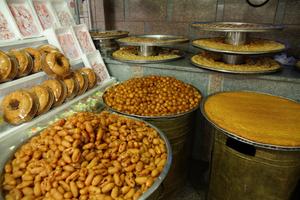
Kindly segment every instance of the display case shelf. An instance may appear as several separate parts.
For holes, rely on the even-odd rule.
[[[52,109],[48,112],[44,114],[33,119],[32,121],[16,126],[11,125],[3,121],[0,125],[0,143],[6,139],[8,137],[10,137],[15,134],[21,134],[21,133],[29,128],[34,126],[43,121],[46,121],[51,119],[64,110],[68,109],[69,107],[83,99],[90,96],[98,91],[102,91],[107,87],[111,85],[116,82],[116,78],[111,78],[107,80],[101,85],[97,86],[96,87],[77,97],[72,100],[69,101],[56,108]]]
[[[1,42],[0,44],[0,48],[9,47],[24,45],[28,44],[41,43],[47,43],[47,41],[46,37],[40,37],[36,38],[32,38],[19,40],[7,42]]]

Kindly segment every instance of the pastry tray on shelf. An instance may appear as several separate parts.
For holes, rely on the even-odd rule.
[[[198,28],[202,30],[209,31],[229,32],[264,32],[277,30],[281,30],[285,27],[281,26],[283,25],[266,24],[249,23],[239,22],[192,22],[192,27]]]
[[[186,38],[181,36],[169,35],[138,35],[134,36],[127,37],[129,38],[134,38],[141,39],[141,40],[142,41],[126,41],[125,42],[126,38],[118,39],[117,42],[122,45],[131,46],[169,46],[178,44],[185,43],[189,41],[190,40]],[[146,41],[148,38],[149,40],[150,41]],[[143,42],[142,39],[145,39]]]
[[[285,50],[284,48],[282,49],[271,50],[259,51],[239,51],[227,50],[217,49],[209,47],[202,45],[197,44],[193,42],[192,41],[192,45],[195,47],[200,48],[204,50],[216,52],[221,53],[234,54],[251,55],[264,54],[268,54],[277,53]]]
[[[105,31],[98,31],[96,28],[95,30],[91,30],[90,33],[93,40],[102,40],[117,39],[125,37],[127,37],[129,33],[128,31],[113,30]],[[99,33],[99,35],[95,34],[98,33]]]
[[[4,122],[2,118],[1,117],[0,132],[0,143],[3,144],[3,141],[7,139],[9,137],[14,137],[14,135],[18,134],[22,134],[22,132],[29,129],[29,128],[33,128],[37,126],[41,122],[48,122],[50,121],[48,120],[53,118],[63,111],[69,108],[74,104],[79,102],[83,99],[90,96],[95,93],[99,91],[104,91],[106,87],[107,87],[116,82],[115,78],[112,78],[107,80],[101,85],[100,85],[73,99],[64,103],[60,106],[52,109],[46,113],[40,116],[34,118],[32,121],[16,126],[9,125],[8,123]]]

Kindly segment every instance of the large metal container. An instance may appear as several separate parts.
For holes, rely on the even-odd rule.
[[[290,199],[298,181],[300,181],[300,148],[284,148],[281,146],[265,145],[244,139],[222,128],[207,116],[204,107],[205,103],[209,97],[202,102],[201,109],[202,113],[211,125],[210,133],[214,138],[210,171],[210,181],[207,199],[212,200],[286,200]]]
[[[103,101],[109,109],[115,112],[120,113],[125,115],[139,118],[152,124],[165,133],[165,134],[170,142],[172,149],[172,164],[169,172],[163,184],[163,193],[162,198],[168,198],[172,194],[181,190],[186,182],[188,170],[188,156],[191,149],[191,138],[194,127],[195,126],[194,121],[196,112],[195,112],[198,106],[188,112],[176,115],[168,116],[154,117],[134,115],[129,114],[120,112],[108,106],[103,98]]]
[[[160,200],[163,193],[164,186],[163,188],[162,183],[165,179],[170,169],[172,161],[172,151],[171,146],[167,138],[163,132],[159,129],[153,125],[147,122],[144,122],[148,125],[157,131],[162,139],[164,140],[166,147],[168,156],[167,161],[161,173],[157,178],[151,187],[141,196],[140,196],[139,200]],[[0,151],[2,152],[2,156],[0,158],[0,168],[1,172],[0,177],[0,182],[2,185],[3,177],[3,172],[5,164],[12,157],[14,153],[21,145],[27,141],[32,137],[40,133],[41,132],[36,132],[34,135],[30,134],[30,129],[34,127],[30,127],[25,130],[23,130],[23,134],[15,134],[10,137],[8,137],[0,139]],[[4,200],[3,194],[2,192],[2,188],[0,185],[0,200]],[[124,116],[138,121],[144,121],[140,119],[128,116]],[[28,130],[28,134],[26,134],[27,132]]]

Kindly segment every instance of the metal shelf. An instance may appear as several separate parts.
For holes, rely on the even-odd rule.
[[[6,139],[8,137],[10,137],[15,134],[19,134],[27,129],[36,125],[40,122],[48,120],[52,118],[75,103],[76,103],[85,98],[100,90],[104,90],[107,87],[116,82],[116,78],[111,78],[107,80],[101,85],[97,86],[96,87],[77,97],[72,100],[69,101],[56,108],[52,109],[46,113],[33,119],[32,121],[16,126],[13,126],[5,122],[3,122],[0,126],[0,143]]]

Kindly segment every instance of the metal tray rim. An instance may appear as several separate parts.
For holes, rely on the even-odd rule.
[[[97,31],[97,29],[92,30],[88,31],[90,32],[90,35],[91,33],[96,31],[99,32],[123,32],[123,34],[109,36],[103,37],[97,36],[93,36],[91,34],[91,36],[93,40],[104,40],[117,39],[121,38],[126,37],[129,35],[129,31],[117,30],[101,31],[99,31],[101,30]]]
[[[222,91],[214,93],[211,94],[205,97],[204,98],[201,102],[200,106],[200,110],[202,114],[209,123],[215,128],[223,133],[227,136],[229,137],[245,143],[248,144],[252,145],[256,147],[272,150],[276,150],[293,151],[300,151],[300,146],[298,147],[292,147],[277,145],[268,144],[259,142],[254,142],[248,139],[238,136],[231,132],[226,130],[213,122],[206,114],[204,106],[205,106],[205,102],[212,96],[222,93],[235,92],[249,92],[253,93],[253,92],[261,94],[270,95],[268,96],[279,97],[288,100],[298,103],[300,103],[292,99],[277,95],[273,95],[268,93],[256,91],[246,90],[236,90],[232,91]]]

